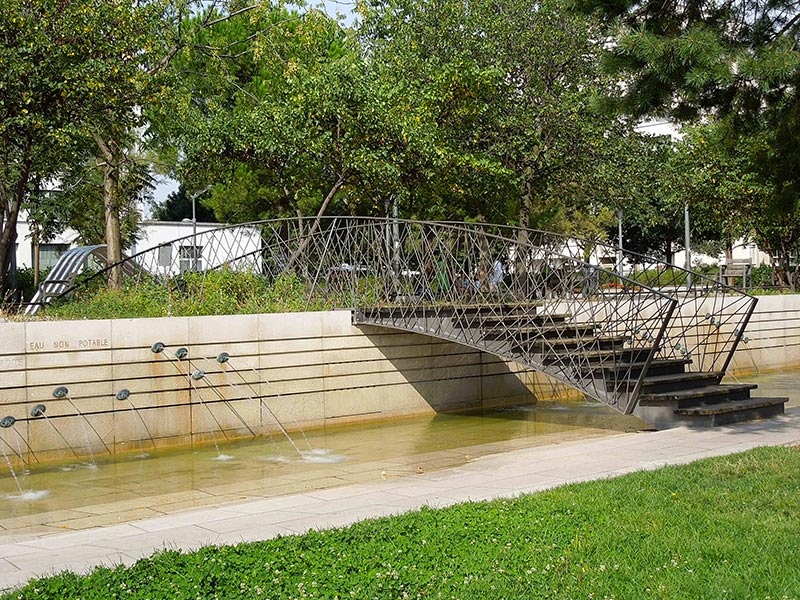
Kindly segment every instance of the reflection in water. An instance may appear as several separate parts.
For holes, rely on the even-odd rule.
[[[326,449],[317,449],[313,450],[301,452],[301,461],[306,463],[329,464],[338,463],[348,459],[344,456],[335,454]]]
[[[762,374],[737,377],[731,375],[727,376],[725,382],[738,383],[753,383],[758,384],[758,389],[754,391],[754,396],[767,397],[788,397],[790,401],[786,403],[785,408],[788,409],[795,407],[800,407],[800,369],[786,369],[778,371]]]
[[[351,483],[374,481],[455,466],[483,455],[515,449],[641,429],[645,424],[632,417],[623,417],[607,407],[581,401],[568,404],[543,404],[485,411],[481,414],[443,414],[364,425],[345,425],[306,432],[311,450],[297,453],[286,440],[258,439],[220,445],[220,452],[211,446],[179,450],[165,450],[148,456],[141,454],[122,455],[115,462],[98,460],[90,469],[86,463],[32,467],[20,480],[19,490],[9,473],[0,473],[0,524],[6,535],[21,531],[18,527],[53,527],[73,529],[163,514],[200,506],[209,506],[253,498],[281,495]],[[34,498],[30,490],[39,490]]]

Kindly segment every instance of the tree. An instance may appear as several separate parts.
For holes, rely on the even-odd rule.
[[[77,231],[79,243],[87,245],[107,243],[106,214],[107,205],[105,201],[108,168],[104,161],[89,157],[85,163],[76,165],[62,174],[62,191],[59,198],[63,218],[67,227]],[[114,189],[120,250],[128,248],[137,241],[142,206],[151,201],[155,183],[148,163],[143,160],[136,160],[134,154],[127,150],[120,154],[121,160],[115,173],[116,184]]]
[[[693,219],[693,235],[700,240],[720,240],[729,260],[732,255],[732,245],[738,239],[751,239],[755,233],[756,224],[760,222],[774,192],[772,185],[759,176],[753,162],[754,146],[741,140],[731,143],[731,134],[719,123],[687,128],[683,141],[677,145],[677,151],[672,161],[676,196],[689,204]]]
[[[683,246],[683,201],[675,198],[673,168],[674,146],[670,138],[638,134],[629,134],[618,138],[616,150],[613,157],[599,165],[594,175],[594,185],[611,200],[617,215],[623,219],[623,248],[640,254],[656,256],[672,263],[674,249]],[[615,240],[618,236],[618,223],[616,219],[608,229],[608,237]]]
[[[614,41],[610,43],[605,62],[610,73],[624,82],[623,91],[610,104],[630,115],[665,114],[686,123],[702,122],[704,127],[683,151],[684,158],[695,160],[695,164],[685,163],[687,193],[693,196],[694,223],[716,229],[730,248],[732,235],[753,234],[787,271],[789,254],[800,234],[796,229],[800,178],[800,138],[798,132],[800,65],[800,5],[792,0],[698,0],[685,3],[617,0],[580,0],[577,5],[586,11],[595,11],[602,16]]]
[[[42,189],[42,181],[32,181],[31,190],[27,195],[23,206],[30,229],[32,253],[33,286],[38,288],[41,273],[40,264],[40,244],[49,242],[53,239],[67,227],[68,218],[65,203],[61,202],[59,191]]]
[[[315,10],[299,13],[279,8],[243,18],[237,14],[199,34],[198,43],[176,58],[173,65],[183,86],[153,119],[155,136],[168,147],[174,144],[181,148],[180,161],[175,155],[177,174],[191,189],[213,184],[207,203],[221,219],[235,222],[289,215],[323,214],[335,205],[337,211],[353,214],[374,212],[376,203],[365,190],[387,187],[375,182],[392,177],[395,166],[407,153],[397,144],[398,138],[390,123],[395,113],[378,86],[374,85],[358,47],[341,25]]]
[[[796,195],[779,182],[786,176],[767,171],[779,150],[775,147],[773,135],[769,133],[741,138],[732,143],[732,134],[725,129],[725,122],[690,128],[675,157],[675,171],[681,174],[676,189],[689,203],[694,216],[695,231],[701,239],[722,239],[726,255],[730,259],[734,241],[740,239],[752,240],[772,258],[774,284],[797,288],[797,274],[792,272],[792,262],[800,250],[800,203]]]
[[[164,201],[153,203],[153,218],[160,221],[180,221],[193,218],[191,198],[187,195],[185,186],[181,184],[178,190],[170,193]],[[208,208],[201,202],[199,198],[195,198],[195,212],[194,217],[200,222],[207,222],[214,223],[218,222],[214,211]]]
[[[434,143],[447,160],[435,184],[419,188],[420,204],[430,205],[431,190],[436,191],[434,206],[456,207],[464,217],[505,221],[566,230],[574,227],[576,214],[587,215],[583,222],[593,230],[593,220],[608,213],[600,208],[606,200],[591,183],[598,164],[611,159],[619,137],[627,135],[631,130],[594,110],[597,97],[609,90],[609,83],[597,71],[597,31],[592,21],[569,12],[559,0],[465,3],[454,0],[375,0],[364,7],[364,36],[371,59],[402,92],[411,113],[427,115],[437,124]]]
[[[601,15],[615,39],[606,56],[606,66],[626,82],[624,93],[617,95],[625,112],[636,114],[671,114],[680,120],[690,120],[702,114],[733,117],[740,125],[756,121],[768,108],[785,102],[796,103],[796,85],[800,71],[800,50],[796,47],[800,30],[800,12],[794,0],[693,0],[689,2],[663,2],[655,0],[580,0],[576,5],[588,12],[596,12]]]
[[[104,199],[109,261],[120,256],[118,203],[119,171],[124,160],[123,149],[141,118],[138,108],[151,82],[148,78],[148,70],[159,55],[155,54],[155,33],[163,29],[162,16],[166,0],[131,2],[127,0],[6,0],[0,7],[0,139],[3,145],[3,175],[0,187],[0,282],[4,282],[14,242],[19,211],[33,180],[51,177],[67,166],[83,160],[93,146],[104,167]]]

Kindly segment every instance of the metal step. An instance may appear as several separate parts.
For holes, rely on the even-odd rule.
[[[650,346],[642,348],[620,348],[584,350],[581,355],[582,362],[590,366],[597,365],[597,366],[635,362],[644,362],[651,350]],[[553,352],[548,356],[543,358],[545,364],[553,364],[561,362],[565,364],[571,364],[575,362],[574,357],[570,354],[561,354]]]
[[[582,372],[606,372],[620,374],[620,376],[633,377],[638,377],[642,370],[647,363],[643,360],[639,361],[621,360],[615,360],[613,355],[606,360],[601,360],[584,368]],[[655,376],[681,374],[685,373],[685,369],[687,365],[691,364],[691,359],[655,359],[651,363],[648,369],[648,376]]]
[[[560,350],[578,351],[587,353],[606,350],[606,351],[623,350],[621,346],[629,339],[623,336],[593,337],[582,337],[564,338],[544,339],[539,337],[532,339],[528,342],[516,343],[512,346],[512,351],[523,353],[537,352],[541,350],[548,352],[555,349]],[[553,353],[557,358],[560,355]]]
[[[633,393],[638,379],[647,367],[634,414],[657,427],[692,426],[711,426],[782,414],[786,399],[766,398],[751,398],[751,392],[758,387],[753,384],[721,384],[724,372],[686,372],[691,358],[655,358],[648,364],[653,346],[631,347],[631,337],[622,335],[604,335],[591,324],[571,321],[571,315],[561,313],[537,314],[539,303],[508,304],[462,306],[430,305],[425,307],[389,306],[365,310],[368,319],[383,321],[386,326],[421,332],[462,342],[490,353],[533,365],[556,378],[581,383],[581,389],[605,390],[614,397]]]
[[[529,317],[537,314],[538,307],[542,306],[540,302],[528,302],[526,303],[512,304],[508,303],[485,305],[466,305],[453,308],[453,317],[458,318],[464,316],[470,316],[479,319],[488,318],[500,315],[510,317]]]
[[[552,313],[547,314],[511,312],[510,313],[487,315],[479,315],[477,320],[482,325],[488,325],[504,323],[513,325],[516,323],[523,325],[541,323],[559,323],[571,318],[571,315],[565,313],[559,314]]]
[[[588,338],[594,335],[594,327],[568,324],[562,325],[546,325],[539,327],[534,326],[518,327],[505,327],[499,326],[489,330],[484,333],[484,339],[512,339],[519,342],[534,341],[541,338],[550,339],[564,338],[565,339]]]
[[[777,405],[783,406],[788,400],[787,398],[768,398],[758,397],[744,400],[734,401],[725,403],[701,404],[697,406],[685,408],[675,409],[676,414],[692,416],[701,415],[723,414],[748,409],[752,409],[772,406]]]
[[[719,384],[724,374],[725,373],[721,372],[692,372],[675,374],[657,375],[652,375],[649,371],[642,383],[642,394],[663,394],[675,391],[685,391],[698,390],[702,388]]]
[[[719,384],[717,385],[708,385],[696,388],[657,393],[642,394],[639,399],[639,404],[645,406],[654,404],[675,403],[674,409],[693,407],[699,403],[712,404],[746,399],[750,398],[750,392],[758,387],[756,384]]]
[[[703,404],[693,407],[675,409],[674,414],[685,419],[691,419],[691,424],[703,426],[719,426],[758,419],[769,418],[784,414],[784,406],[789,398],[750,398],[748,399],[723,403]]]

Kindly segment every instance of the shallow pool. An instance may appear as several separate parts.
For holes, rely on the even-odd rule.
[[[365,425],[330,427],[323,430],[291,433],[291,440],[276,435],[198,448],[153,452],[147,442],[142,442],[140,451],[113,461],[102,459],[38,467],[18,474],[16,482],[8,468],[0,465],[0,532],[2,539],[65,529],[80,529],[172,513],[186,509],[396,477],[459,465],[480,456],[520,448],[643,429],[645,425],[635,417],[625,417],[598,403],[571,402],[521,406],[475,414],[453,414],[429,416]]]

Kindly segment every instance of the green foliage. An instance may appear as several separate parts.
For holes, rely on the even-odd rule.
[[[154,202],[152,214],[153,218],[160,221],[172,221],[179,222],[184,219],[192,219],[192,202],[190,196],[187,195],[185,186],[180,185],[178,190],[170,193],[164,201],[160,202]],[[209,222],[214,223],[218,222],[214,211],[208,208],[203,204],[202,198],[195,198],[195,217],[198,222]]]
[[[106,289],[100,277],[94,278],[89,286],[47,308],[47,318],[66,319],[102,319],[171,316],[188,316],[290,312],[330,308],[329,303],[321,300],[309,301],[305,283],[294,273],[282,275],[272,282],[258,274],[221,269],[202,273],[187,272],[171,280],[169,287],[160,282],[125,284],[118,290]]]
[[[771,186],[759,178],[753,167],[751,155],[744,146],[735,142],[730,136],[730,131],[721,125],[708,125],[687,129],[685,138],[677,147],[678,152],[673,159],[674,169],[678,176],[676,183],[677,196],[689,203],[694,225],[692,231],[702,238],[723,240],[728,244],[739,238],[749,236],[753,230],[753,218],[761,213],[772,192]]]
[[[619,154],[621,141],[631,132],[627,127],[597,110],[596,99],[611,89],[611,82],[598,72],[596,24],[569,11],[563,2],[518,0],[504,3],[501,11],[493,3],[433,2],[422,0],[378,0],[363,4],[362,37],[381,79],[396,89],[406,111],[428,125],[423,129],[439,156],[429,178],[409,188],[405,212],[419,217],[468,219],[518,223],[591,236],[603,230],[611,215],[603,208],[622,197],[634,197],[630,178],[610,179],[626,156]]]
[[[627,82],[626,92],[618,96],[622,109],[635,114],[671,113],[682,120],[711,112],[723,117],[729,116],[742,125],[751,124],[772,106],[786,102],[797,103],[796,82],[800,69],[800,52],[796,44],[800,30],[797,5],[790,0],[734,0],[722,3],[710,0],[682,3],[666,3],[650,0],[639,2],[596,0],[580,0],[575,4],[585,11],[601,14],[619,43],[610,45],[606,57],[607,68]]]
[[[166,316],[169,305],[169,299],[166,288],[156,285],[141,285],[134,290],[125,285],[120,289],[107,289],[102,278],[96,278],[91,289],[82,290],[70,298],[54,302],[51,306],[46,307],[45,314],[49,317],[63,320],[128,318],[133,316],[146,317]]]
[[[754,295],[769,295],[794,293],[793,287],[780,283],[784,281],[785,273],[776,273],[776,269],[771,265],[766,263],[752,268],[750,276],[750,282],[751,288],[747,291]],[[796,288],[797,285],[796,278],[798,273],[794,269],[788,280],[794,282]],[[792,266],[796,269],[796,265]]]
[[[627,250],[648,256],[656,256],[672,263],[674,249],[683,246],[683,199],[675,198],[674,146],[669,138],[640,135],[630,135],[619,140],[614,159],[597,165],[595,184],[606,196],[610,205],[620,210],[623,224],[623,247]],[[606,237],[616,240],[618,236],[618,215],[606,230]]]
[[[746,290],[751,294],[755,296],[762,296],[777,295],[790,294],[795,293],[790,288],[782,287],[768,287],[764,288],[760,287],[757,287]]]
[[[17,268],[17,289],[21,294],[22,301],[30,300],[35,292],[36,290],[34,286],[34,276],[33,269],[29,268]]]
[[[606,24],[606,32],[617,41],[607,46],[604,63],[609,73],[624,83],[624,93],[616,93],[608,104],[628,115],[669,115],[688,124],[701,122],[705,125],[689,134],[674,162],[675,196],[690,201],[697,238],[721,240],[729,247],[736,238],[752,239],[778,263],[777,277],[785,286],[791,283],[788,271],[789,256],[800,248],[800,139],[797,135],[800,111],[797,83],[800,79],[800,7],[791,0],[734,0],[727,2],[705,0],[683,3],[665,3],[656,1],[578,0],[575,5],[587,13],[599,14]]]
[[[63,173],[61,181],[62,192],[56,196],[63,225],[77,231],[77,242],[82,245],[106,244],[106,227],[105,218],[103,161],[91,158]],[[136,160],[127,154],[118,167],[118,183],[116,198],[120,224],[121,246],[124,250],[134,245],[139,238],[139,228],[142,218],[141,207],[151,199],[155,184],[149,165]]]
[[[770,288],[773,284],[773,269],[771,265],[767,264],[762,264],[752,268],[750,275],[750,279],[751,283],[754,288]]]
[[[644,271],[640,271],[633,274],[631,278],[636,281],[648,286],[658,287],[665,286],[681,286],[685,284],[687,273],[682,270],[669,268],[665,269],[652,269]]]
[[[560,0],[538,3],[516,0],[499,12],[490,4],[432,3],[420,0],[392,0],[360,4],[364,25],[354,34],[314,9],[301,13],[280,5],[232,17],[207,28],[203,24],[225,13],[198,14],[187,25],[196,42],[181,49],[172,62],[176,88],[148,110],[152,125],[150,132],[183,181],[193,189],[213,184],[207,203],[222,220],[236,222],[309,213],[382,214],[396,201],[404,216],[434,219],[483,220],[551,226],[568,233],[601,235],[610,219],[608,204],[637,197],[653,172],[620,175],[618,166],[625,163],[630,128],[597,110],[598,100],[614,83],[597,72],[597,29],[593,22],[570,12]]]
[[[311,9],[301,14],[281,6],[236,16],[198,33],[198,43],[175,57],[174,69],[182,74],[176,93],[154,114],[155,130],[166,145],[177,143],[184,149],[178,175],[192,187],[214,185],[207,203],[221,219],[237,222],[331,210],[344,214],[375,213],[375,188],[386,192],[396,183],[396,164],[414,154],[400,144],[399,132],[393,121],[399,114],[384,88],[373,80],[358,46],[346,30],[319,11]],[[195,25],[207,19],[198,15]]]
[[[796,599],[800,583],[800,522],[797,518],[800,454],[796,448],[776,447],[580,484],[511,499],[458,505],[443,509],[426,509],[394,517],[365,521],[348,527],[231,546],[207,547],[188,553],[166,549],[129,567],[99,567],[86,577],[68,573],[37,579],[4,597],[9,600],[89,598],[461,598],[666,598],[670,599],[769,598]]]
[[[772,134],[765,132],[758,135],[743,136],[737,133],[726,120],[688,129],[671,162],[676,196],[689,203],[693,226],[693,236],[702,240],[722,240],[724,247],[730,248],[736,239],[752,239],[763,250],[771,255],[776,266],[774,284],[795,287],[790,270],[791,259],[800,249],[800,202],[795,194],[788,192],[792,185],[787,179],[786,173],[793,173],[791,162],[776,168],[771,161],[778,160],[780,150],[773,145]]]
[[[185,273],[176,283],[177,291],[171,295],[171,313],[186,316],[222,314],[244,314],[270,312],[297,312],[305,309],[306,290],[303,281],[294,274],[286,274],[279,277],[274,283],[270,284],[267,279],[257,274],[222,269],[203,273]]]
[[[0,296],[0,308],[11,311],[16,309],[10,303],[25,302],[31,299],[36,290],[34,283],[34,272],[32,268],[18,268],[16,274],[16,285],[12,287],[10,280],[8,289],[2,298]],[[3,306],[6,302],[10,304],[6,306]]]
[[[164,0],[134,3],[123,0],[8,0],[0,4],[0,142],[4,150],[0,157],[0,215],[0,288],[6,272],[20,208],[28,195],[36,191],[34,183],[58,177],[61,172],[81,163],[95,146],[95,139],[112,137],[117,140],[141,122],[141,111],[134,109],[143,105],[151,80],[147,71],[154,59],[154,39],[162,26]],[[34,200],[31,204],[34,219],[50,218],[52,211],[41,211]],[[39,222],[40,230],[47,231],[47,223]]]

